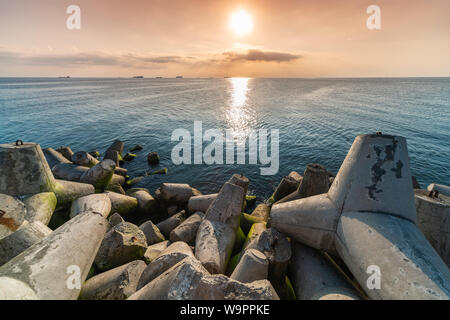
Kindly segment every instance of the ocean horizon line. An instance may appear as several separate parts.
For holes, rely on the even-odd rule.
[[[133,76],[125,77],[127,76],[116,76],[118,77],[110,76],[105,77],[99,76],[0,76],[0,79],[129,79],[134,80],[151,79],[155,80],[168,79],[175,79],[179,80],[188,79],[231,79],[235,78],[254,79],[305,79],[309,80],[320,79],[330,79],[334,80],[345,79],[450,79],[450,75],[448,76],[378,76],[356,77],[255,77],[235,76],[237,77],[229,76],[225,76],[221,77],[217,76],[203,77],[195,77],[183,76],[182,78],[178,78],[174,76],[143,76],[143,78],[136,78]]]

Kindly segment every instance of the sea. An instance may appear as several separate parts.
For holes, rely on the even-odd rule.
[[[322,163],[331,173],[337,173],[356,136],[376,132],[407,137],[411,171],[423,188],[432,183],[450,184],[450,78],[380,78],[330,79],[208,78],[197,79],[71,78],[0,78],[0,143],[8,143],[20,140],[39,143],[42,148],[68,146],[74,151],[105,151],[115,139],[124,140],[126,152],[136,145],[141,145],[143,150],[136,152],[136,158],[124,164],[131,177],[145,177],[135,186],[148,188],[152,194],[164,182],[187,183],[205,193],[215,193],[235,173],[245,174],[250,179],[249,194],[257,196],[259,202],[270,196],[282,178],[292,171],[303,172],[308,163]],[[172,153],[182,140],[172,139],[176,132],[190,132],[194,144],[194,121],[202,123],[202,132],[213,129],[223,132],[232,131],[237,144],[243,147],[249,132],[279,130],[278,156],[279,170],[273,175],[262,175],[260,169],[269,165],[262,165],[260,158],[255,165],[247,159],[244,163],[226,163],[224,154],[224,163],[174,164]],[[157,152],[161,158],[159,166],[150,166],[147,162],[148,152]],[[168,168],[167,175],[151,175],[160,168]]]

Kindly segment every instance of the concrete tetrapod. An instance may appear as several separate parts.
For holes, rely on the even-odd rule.
[[[155,198],[164,201],[168,203],[183,204],[187,203],[191,197],[201,195],[201,192],[187,184],[163,183],[160,188],[159,187],[155,193]]]
[[[161,253],[163,251],[170,245],[170,240],[165,240],[167,241],[160,242],[156,244],[149,246],[148,247],[144,255],[143,259],[149,264],[157,258]]]
[[[136,260],[129,263],[110,270],[95,276],[87,280],[83,286],[80,295],[80,300],[124,300],[126,299],[136,292],[138,281],[142,273],[146,267],[146,263],[140,260]]]
[[[430,195],[428,191],[422,190],[415,190],[415,201],[417,213],[418,225],[420,229],[430,243],[450,269],[450,197],[447,197],[441,194],[437,195]]]
[[[243,283],[230,279],[223,275],[210,275],[200,262],[193,257],[188,256],[166,271],[132,295],[128,300],[278,300],[279,298],[269,281],[265,280],[256,281],[251,283]]]
[[[5,264],[0,269],[0,299],[24,299],[57,300],[77,299],[80,291],[79,286],[86,279],[97,252],[109,225],[106,219],[99,214],[87,212],[77,216],[52,233],[43,240],[35,244]]]
[[[248,283],[259,280],[267,279],[268,275],[269,263],[265,255],[259,251],[254,249],[246,250],[241,259],[231,275],[230,278],[244,283]]]
[[[71,161],[66,158],[60,153],[56,151],[52,148],[47,148],[43,150],[43,152],[50,167],[51,168],[52,168],[56,165],[60,164],[61,163],[71,163]]]
[[[195,255],[209,272],[213,274],[218,273],[224,273],[227,265],[230,258],[236,237],[236,232],[239,226],[239,218],[241,214],[242,205],[245,197],[244,189],[241,186],[228,182],[222,187],[217,197],[209,207],[204,217],[199,226],[196,238]],[[233,175],[232,179],[236,180]]]
[[[205,213],[211,204],[217,197],[218,194],[209,194],[207,195],[194,196],[190,198],[189,197],[188,205],[188,209],[189,213],[193,213],[199,211]]]
[[[427,188],[428,191],[436,191],[448,197],[450,197],[450,187],[448,186],[432,183],[434,184],[430,184]]]
[[[333,296],[333,300],[360,300],[358,294],[345,279],[319,251],[294,241],[292,245],[292,256],[291,263],[289,267],[289,274],[298,300],[319,300]]]
[[[321,165],[317,164],[308,164],[304,172],[304,176],[299,183],[297,190],[279,200],[278,200],[276,204],[287,202],[312,196],[328,192],[330,183],[329,182],[329,174],[325,167]]]
[[[448,268],[420,231],[416,224],[416,214],[406,141],[403,137],[383,135],[361,135],[356,138],[335,179],[328,193],[272,206],[269,225],[298,241],[317,249],[338,253],[370,298],[377,299],[450,299],[450,272]],[[371,275],[370,270],[380,270],[382,279],[380,289],[375,290],[367,283]]]
[[[22,143],[18,141],[17,143],[5,144],[0,145],[0,163],[3,163],[0,167],[0,192],[14,196],[27,195],[31,195],[44,192],[54,192],[57,198],[58,207],[64,206],[71,203],[75,199],[82,196],[94,193],[95,191],[93,187],[86,184],[78,183],[55,179],[43,153],[40,146],[34,143]]]
[[[151,281],[176,264],[180,261],[189,256],[194,257],[192,250],[185,242],[178,241],[171,244],[165,249],[146,267],[141,276],[138,282],[137,288],[138,290],[143,287]]]
[[[29,223],[25,222],[18,230],[6,237],[0,240],[0,266],[7,262],[36,243],[40,241],[50,234],[53,231],[45,225],[39,221]]]
[[[26,207],[27,213],[26,211],[25,219],[29,222],[39,221],[46,225],[50,222],[52,215],[56,208],[57,202],[57,198],[53,192],[45,192],[26,197],[23,201]]]
[[[99,213],[107,219],[111,211],[111,202],[109,196],[104,193],[102,194],[94,194],[86,196],[79,198],[72,202],[70,213],[70,218],[72,218],[79,214],[83,212],[89,211]]]
[[[72,155],[74,154],[72,150],[69,146],[62,146],[55,150],[58,152],[62,154],[67,160],[71,161],[72,159]]]
[[[72,155],[71,159],[73,163],[74,163],[78,165],[88,167],[90,168],[98,164],[100,160],[98,160],[88,153],[87,152],[79,151]]]
[[[143,232],[136,226],[128,222],[124,222],[115,226],[110,230],[106,234],[98,250],[95,260],[95,264],[99,270],[104,271],[112,269],[135,260],[138,260],[142,258],[147,248],[146,238]]]
[[[203,212],[196,212],[175,228],[170,232],[170,241],[174,242],[179,241],[184,241],[190,245],[194,246],[198,229],[201,222],[204,216]]]
[[[112,178],[114,173],[114,170],[116,166],[112,160],[107,159],[100,162],[81,175],[80,180],[81,182],[86,183],[92,184],[97,189],[102,190],[108,185]]]
[[[5,237],[13,233],[19,229],[24,221],[26,214],[26,207],[22,202],[11,196],[3,194],[0,194],[0,240]]]
[[[300,184],[303,177],[296,172],[294,171],[287,176],[283,178],[271,197],[269,202],[276,202],[287,196],[297,190]]]

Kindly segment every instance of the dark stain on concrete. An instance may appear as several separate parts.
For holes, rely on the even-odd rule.
[[[386,174],[386,170],[383,169],[383,166],[386,162],[393,161],[397,150],[398,145],[398,141],[393,137],[388,137],[393,140],[391,145],[386,145],[384,149],[385,156],[383,157],[381,156],[382,148],[378,146],[373,147],[376,154],[376,163],[371,167],[372,175],[372,180],[373,184],[365,188],[368,189],[368,194],[371,199],[377,201],[376,194],[383,192],[383,190],[378,188],[379,181],[381,183],[382,177]],[[390,170],[395,172],[397,179],[402,177],[401,169],[402,171],[403,164],[401,161],[397,161],[396,168]]]
[[[393,171],[398,179],[402,178],[402,171],[403,165],[402,161],[399,160],[396,164],[396,167],[390,170]]]

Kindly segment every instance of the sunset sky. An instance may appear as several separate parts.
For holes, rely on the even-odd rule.
[[[350,77],[450,76],[450,0],[444,0],[248,0],[145,0],[0,0],[0,77],[24,76],[123,77],[142,75],[149,77],[182,75],[186,77]],[[229,27],[232,14],[244,10],[252,19],[253,31],[243,35]],[[81,8],[81,30],[67,30],[67,7],[74,4]],[[371,4],[381,7],[381,30],[368,30],[365,23],[369,16],[366,11]]]

